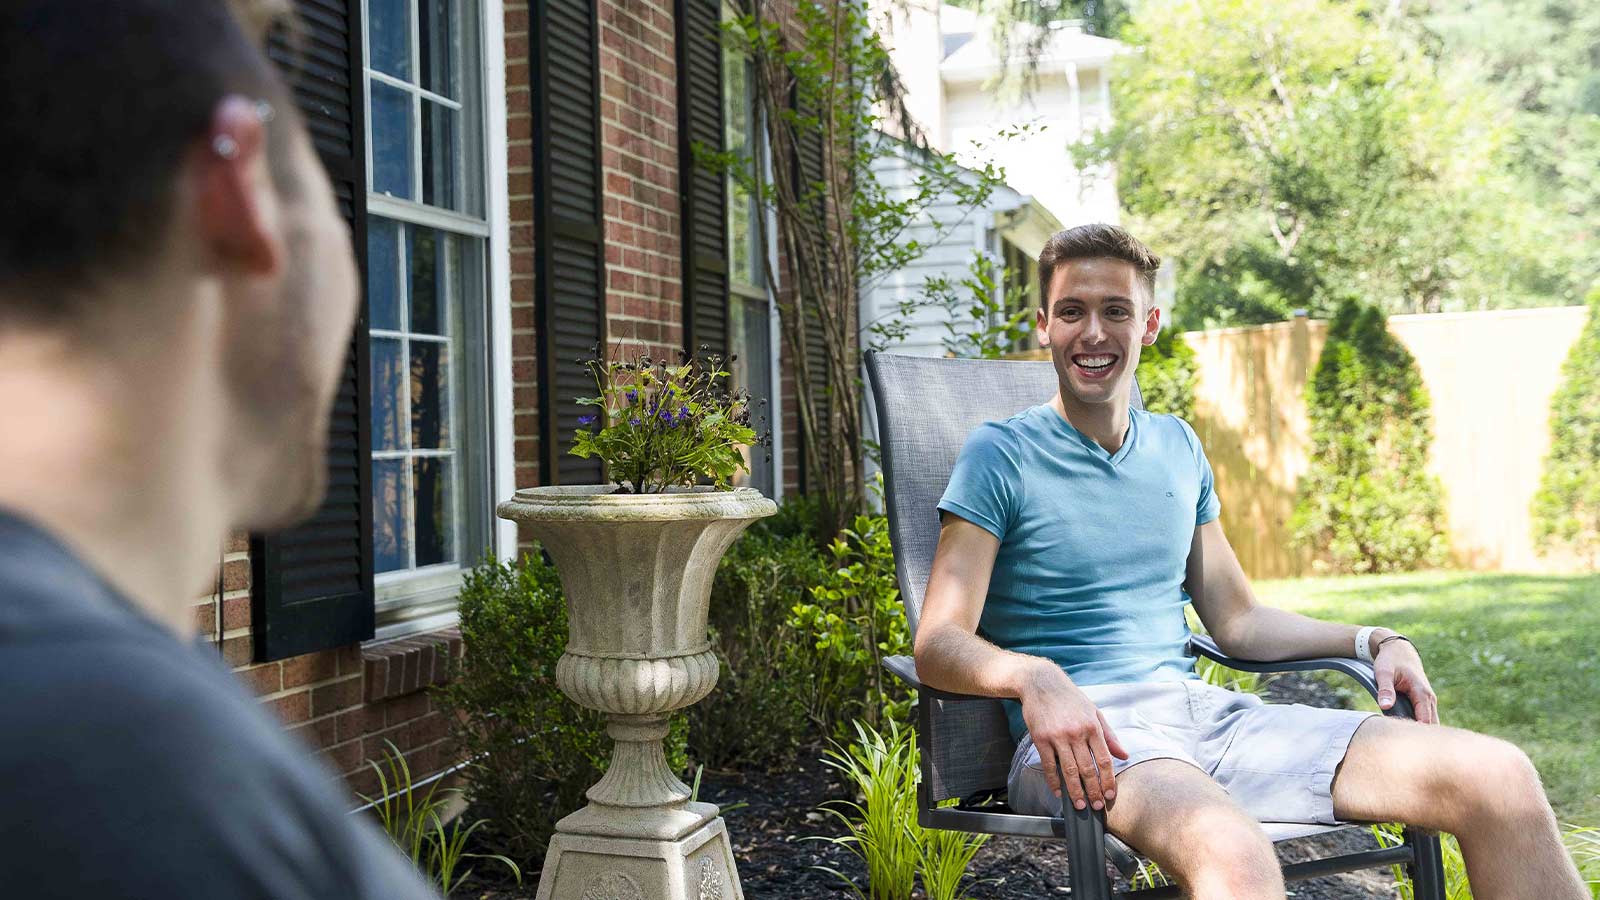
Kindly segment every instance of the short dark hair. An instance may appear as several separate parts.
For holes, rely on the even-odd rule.
[[[83,314],[86,288],[153,255],[169,232],[175,204],[175,181],[186,146],[207,132],[216,104],[231,93],[269,101],[279,115],[268,129],[268,154],[278,183],[288,140],[283,134],[295,121],[288,94],[260,41],[266,3],[222,0],[10,0],[0,26],[0,171],[7,172],[7,199],[0,230],[0,321],[61,322]]]
[[[1071,260],[1107,258],[1125,261],[1134,266],[1149,295],[1153,299],[1156,274],[1160,267],[1161,259],[1127,230],[1115,225],[1097,223],[1073,227],[1055,233],[1045,243],[1038,258],[1041,305],[1047,307],[1049,302],[1049,288],[1058,265]]]

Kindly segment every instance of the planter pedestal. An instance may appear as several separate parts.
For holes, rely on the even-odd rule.
[[[555,673],[559,687],[574,703],[606,713],[614,750],[605,776],[586,792],[589,804],[558,822],[541,877],[536,900],[743,900],[726,827],[713,804],[690,801],[690,789],[668,767],[663,748],[669,715],[704,698],[716,683],[719,667],[706,636],[711,579],[725,550],[751,522],[776,512],[775,504],[750,488],[721,492],[700,488],[655,495],[614,495],[608,485],[525,489],[499,507],[499,515],[516,521],[551,554],[561,578],[569,615],[569,642]]]

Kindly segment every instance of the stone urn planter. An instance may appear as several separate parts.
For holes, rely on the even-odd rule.
[[[557,669],[558,686],[573,701],[606,714],[615,749],[605,776],[586,792],[590,804],[559,821],[545,860],[536,900],[743,900],[724,823],[715,805],[690,801],[691,790],[669,769],[663,747],[669,714],[701,700],[714,686],[720,669],[707,636],[708,603],[714,573],[727,548],[750,523],[775,513],[777,506],[754,489],[686,488],[659,494],[620,494],[609,485],[526,488],[498,506],[499,516],[516,521],[549,552],[561,577],[569,619],[569,641]]]

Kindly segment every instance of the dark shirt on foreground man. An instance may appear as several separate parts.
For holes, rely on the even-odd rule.
[[[328,773],[320,770],[229,672],[209,645],[185,643],[125,601],[54,538],[0,509],[0,726],[0,794],[7,806],[0,818],[0,896],[128,898],[404,898],[433,896],[380,832],[342,807],[349,792]]]

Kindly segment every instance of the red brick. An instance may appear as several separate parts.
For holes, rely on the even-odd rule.
[[[224,661],[228,666],[236,668],[249,664],[253,657],[253,646],[252,639],[248,636],[238,636],[225,639],[222,644],[222,656]]]
[[[329,680],[337,676],[338,670],[335,653],[330,651],[322,651],[291,658],[284,661],[283,683],[285,688],[292,688]]]
[[[308,720],[311,716],[311,703],[310,692],[302,691],[283,696],[270,701],[266,701],[265,705],[286,724],[294,724]]]
[[[380,704],[368,704],[336,715],[338,739],[342,741],[362,737],[368,734],[382,731],[385,726],[385,716]]]
[[[251,598],[247,596],[229,598],[223,601],[222,610],[223,629],[225,632],[249,627],[251,622]]]
[[[311,691],[311,706],[313,715],[320,716],[330,713],[344,710],[361,704],[361,678],[353,678],[316,688]]]
[[[301,725],[289,729],[290,733],[297,736],[314,749],[319,749],[330,746],[338,742],[336,718],[330,716],[316,719]]]
[[[418,691],[384,702],[384,711],[387,724],[393,726],[409,722],[429,714],[429,703],[427,693]]]
[[[360,674],[363,670],[363,660],[361,646],[357,644],[353,644],[338,648],[334,651],[339,675],[353,675]]]
[[[223,564],[223,584],[225,592],[230,592],[249,589],[251,582],[251,565],[249,559],[234,559]]]
[[[349,773],[364,765],[365,759],[363,755],[363,742],[358,740],[340,744],[330,747],[323,751],[323,756],[335,770],[341,773]]]
[[[275,693],[283,688],[282,681],[282,665],[276,661],[264,665],[236,671],[236,675],[258,695]]]

